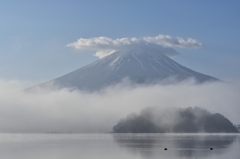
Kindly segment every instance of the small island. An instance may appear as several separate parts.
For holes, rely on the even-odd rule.
[[[213,114],[206,110],[199,107],[177,108],[166,108],[150,107],[142,110],[139,114],[135,113],[130,114],[125,118],[120,120],[113,128],[113,133],[237,133],[239,132],[236,126],[232,124],[229,120],[222,115],[218,113]]]

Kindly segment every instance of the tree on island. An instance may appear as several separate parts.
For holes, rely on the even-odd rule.
[[[204,109],[198,107],[178,108],[164,108],[164,109],[156,107],[150,107],[142,110],[139,114],[133,113],[129,115],[125,118],[120,120],[113,128],[113,132],[118,133],[201,133],[199,132],[206,133],[237,133],[238,129],[226,118],[222,115],[218,113],[213,114]]]

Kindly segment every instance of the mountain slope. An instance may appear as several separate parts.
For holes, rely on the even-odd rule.
[[[39,85],[42,87],[46,87],[53,86],[57,88],[70,88],[90,91],[94,91],[119,82],[124,78],[129,78],[132,82],[139,83],[146,83],[157,82],[166,79],[170,77],[174,77],[178,81],[184,80],[188,78],[194,78],[197,82],[216,81],[217,79],[213,77],[196,72],[185,67],[179,64],[164,54],[164,52],[174,52],[175,50],[168,48],[163,48],[161,52],[149,49],[137,48],[132,48],[118,51],[95,62],[86,66],[76,70],[49,82]]]

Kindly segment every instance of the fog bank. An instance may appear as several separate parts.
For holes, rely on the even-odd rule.
[[[240,97],[240,84],[218,83],[209,83],[197,85],[191,80],[183,82],[178,84],[166,85],[155,84],[150,86],[144,85],[132,85],[129,81],[125,81],[117,85],[109,87],[99,92],[89,93],[78,91],[70,91],[66,89],[50,91],[40,89],[35,92],[27,92],[23,91],[24,83],[17,81],[8,81],[0,80],[0,132],[66,132],[83,133],[106,132],[110,132],[113,126],[123,117],[132,112],[137,112],[146,107],[158,106],[159,107],[180,107],[197,106],[204,108],[213,113],[219,112],[235,124],[240,123]]]

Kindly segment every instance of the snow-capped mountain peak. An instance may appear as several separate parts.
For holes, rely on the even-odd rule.
[[[150,84],[157,81],[160,82],[167,79],[167,78],[174,77],[177,81],[181,81],[190,78],[194,78],[197,82],[216,81],[218,80],[213,77],[196,72],[185,67],[181,65],[174,61],[166,55],[176,54],[176,50],[169,48],[164,48],[163,46],[162,51],[152,49],[140,48],[132,48],[115,51],[115,52],[93,63],[83,67],[51,81],[40,85],[41,86],[47,87],[51,84],[58,88],[71,88],[90,91],[93,91],[121,82],[122,79],[127,78],[133,82],[138,83]]]

